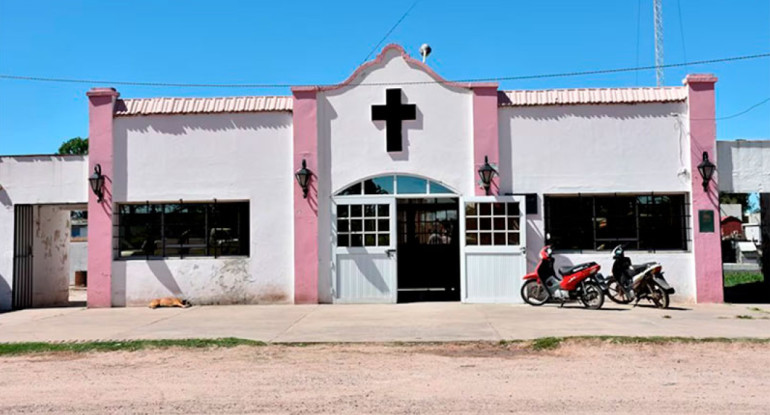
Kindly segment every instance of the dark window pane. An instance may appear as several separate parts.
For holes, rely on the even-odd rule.
[[[350,186],[339,193],[339,195],[360,195],[362,192],[362,187],[360,182]]]
[[[378,222],[378,231],[388,231],[389,229],[389,224],[390,220],[388,219],[380,219],[376,222]]]
[[[546,196],[546,229],[549,237],[547,243],[551,245],[556,249],[593,249],[593,223],[592,219],[593,209],[593,200],[589,197],[552,197]]]
[[[209,240],[209,251],[208,255],[217,256],[240,255],[249,255],[249,236],[250,232],[249,219],[249,206],[248,202],[237,202],[229,203],[218,203],[208,204],[209,208],[208,227],[207,233]]]
[[[349,216],[349,206],[347,205],[337,205],[337,214],[338,218],[345,218]]]
[[[390,243],[389,234],[379,234],[378,237],[378,245],[381,246],[388,246]]]
[[[340,232],[348,232],[349,230],[349,222],[346,218],[342,220],[338,220],[337,223],[337,231]]]
[[[393,194],[393,176],[388,176],[384,177],[375,178],[364,181],[364,194]]]
[[[375,217],[376,215],[376,210],[375,205],[369,204],[365,205],[364,206],[364,216],[369,217]]]
[[[466,203],[466,216],[473,216],[477,215],[477,204],[475,203]]]
[[[480,245],[492,245],[492,234],[488,232],[482,232],[479,235],[480,240],[479,238]]]
[[[466,230],[470,231],[477,230],[478,228],[478,219],[476,218],[466,218]]]
[[[350,216],[353,217],[362,217],[362,206],[360,205],[350,205]]]
[[[350,224],[351,232],[361,232],[362,230],[362,220],[360,219],[351,219]]]
[[[381,205],[377,205],[378,212],[378,216],[381,217],[388,217],[389,215],[389,205],[385,204],[379,204]]]
[[[118,248],[120,257],[163,256],[162,250],[161,229],[162,205],[121,205],[119,208],[119,237]]]
[[[502,216],[505,215],[505,204],[503,203],[494,203],[492,204],[493,208],[493,214]]]
[[[410,176],[397,176],[397,194],[425,194],[427,191],[427,180],[419,178]]]
[[[164,230],[165,256],[206,256],[206,204],[168,204],[164,206]]]
[[[372,232],[376,231],[376,221],[373,219],[366,219],[364,222],[364,230],[368,232]]]
[[[497,232],[493,234],[494,236],[494,245],[498,245],[498,246],[502,245],[506,245],[506,234],[501,232]]]
[[[493,221],[494,230],[505,230],[506,228],[506,219],[503,217],[495,217],[494,216]]]
[[[376,235],[374,234],[365,234],[364,245],[367,246],[376,246]]]
[[[491,218],[487,217],[482,217],[480,218],[479,219],[479,229],[482,230],[487,231],[492,230],[492,225]]]
[[[508,244],[509,245],[519,245],[520,243],[520,234],[517,232],[510,232],[507,234]]]
[[[466,244],[469,245],[478,245],[478,234],[475,232],[468,232],[466,235]]]
[[[507,220],[508,224],[508,230],[519,230],[520,223],[519,222],[520,218],[510,218],[510,216]]]
[[[519,204],[520,203],[507,203],[507,215],[510,216],[518,216],[520,215]]]
[[[363,245],[363,241],[362,234],[354,234],[350,235],[350,246],[353,247],[360,247]]]
[[[344,235],[340,234],[339,236],[338,234],[338,246],[341,247],[348,247],[350,242],[349,235],[345,234]]]
[[[479,203],[479,214],[484,216],[488,216],[491,215],[491,203]]]

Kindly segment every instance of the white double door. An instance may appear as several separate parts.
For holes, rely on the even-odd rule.
[[[396,303],[398,289],[397,222],[396,197],[376,196],[372,197],[338,197],[333,199],[332,212],[332,292],[334,303]],[[520,196],[481,196],[460,198],[461,272],[461,298],[463,302],[482,303],[521,303],[519,292],[522,277],[526,272],[526,227],[524,209],[524,198]]]

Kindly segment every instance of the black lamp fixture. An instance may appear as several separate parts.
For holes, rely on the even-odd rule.
[[[104,177],[101,172],[101,165],[97,163],[94,167],[94,171],[88,179],[92,190],[97,197],[99,202],[103,202],[103,195]]]
[[[491,166],[488,161],[488,156],[485,156],[485,163],[479,168],[478,173],[481,179],[484,188],[486,192],[486,195],[490,195],[490,187],[494,176],[497,172],[494,167]]]
[[[307,198],[309,181],[313,172],[306,167],[306,161],[304,158],[302,161],[302,168],[295,173],[295,177],[297,181],[303,192],[303,198]]]
[[[716,169],[716,165],[709,160],[708,153],[704,151],[702,157],[702,161],[697,167],[700,174],[703,180],[703,190],[708,192],[708,185],[711,180]]]

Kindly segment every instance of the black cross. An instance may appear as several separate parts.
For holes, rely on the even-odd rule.
[[[388,152],[397,152],[402,151],[402,121],[407,120],[416,120],[416,105],[412,104],[401,104],[401,89],[386,89],[386,105],[372,105],[372,121],[386,121],[386,131],[387,145],[386,147]]]

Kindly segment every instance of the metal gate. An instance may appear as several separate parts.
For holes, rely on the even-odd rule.
[[[13,270],[12,303],[13,309],[19,309],[28,308],[32,307],[33,289],[33,207],[30,205],[16,205],[14,219],[14,257]]]

